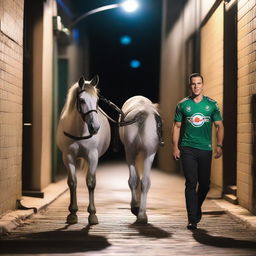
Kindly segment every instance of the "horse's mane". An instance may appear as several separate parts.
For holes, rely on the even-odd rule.
[[[61,117],[60,118],[62,119],[72,112],[73,110],[76,106],[75,104],[76,100],[77,92],[79,87],[78,83],[76,83],[69,88],[67,96],[64,107],[63,108],[61,113]],[[98,94],[98,90],[95,86],[85,85],[84,90],[85,88],[85,91],[92,95],[96,96],[96,98]]]

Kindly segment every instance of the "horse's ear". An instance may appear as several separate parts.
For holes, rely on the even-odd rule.
[[[99,76],[97,75],[95,75],[90,82],[91,87],[92,86],[96,86],[95,87],[98,85],[99,81]]]
[[[83,87],[85,83],[85,80],[83,76],[79,79],[78,83],[80,88],[84,88]]]

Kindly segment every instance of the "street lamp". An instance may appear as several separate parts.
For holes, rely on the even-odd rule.
[[[124,11],[129,12],[133,12],[137,10],[139,6],[138,2],[135,0],[127,0],[123,2],[118,4],[113,4],[107,5],[97,8],[85,13],[74,20],[74,21],[71,25],[71,27],[73,27],[79,23],[80,21],[89,16],[93,14],[107,10],[121,7]]]
[[[138,2],[134,0],[128,0],[124,2],[120,4],[119,5],[127,12],[133,12],[137,10],[139,6]]]

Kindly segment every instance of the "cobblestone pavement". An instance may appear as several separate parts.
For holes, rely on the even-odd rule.
[[[95,255],[99,256],[114,255],[130,256],[137,255],[157,256],[184,255],[200,255],[251,256],[256,255],[256,229],[248,228],[241,222],[234,219],[211,200],[206,200],[203,209],[203,217],[198,230],[192,232],[186,229],[186,216],[184,200],[184,178],[165,174],[156,170],[152,170],[151,181],[151,186],[148,196],[148,206],[147,210],[149,221],[148,225],[140,225],[135,223],[135,216],[130,213],[129,205],[130,195],[128,184],[128,167],[123,164],[104,164],[99,167],[97,173],[97,184],[95,194],[95,199],[99,224],[94,226],[87,226],[87,210],[88,197],[84,174],[79,174],[78,181],[78,201],[79,209],[78,214],[79,220],[78,224],[72,225],[64,224],[68,213],[69,193],[65,193],[60,197],[45,210],[26,220],[24,224],[0,239],[0,253],[6,255],[61,255],[66,254],[71,255]]]

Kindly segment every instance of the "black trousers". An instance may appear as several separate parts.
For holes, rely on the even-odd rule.
[[[181,158],[184,175],[186,180],[185,187],[186,209],[187,209],[188,221],[191,223],[197,223],[201,218],[201,207],[204,201],[209,190],[210,184],[211,163],[212,159],[212,151],[202,150],[190,147],[181,147]]]

